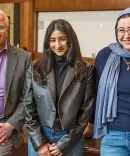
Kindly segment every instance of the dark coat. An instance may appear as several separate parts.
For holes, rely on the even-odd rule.
[[[4,117],[0,119],[0,123],[4,123],[7,122],[14,126],[15,128],[10,137],[10,138],[12,142],[15,147],[19,147],[23,141],[23,133],[21,129],[25,122],[25,113],[24,108],[21,102],[22,98],[22,91],[24,83],[26,72],[27,71],[29,66],[31,63],[31,54],[19,48],[13,46],[9,44],[8,46],[7,55],[7,63],[5,79],[4,101],[5,104]]]
[[[68,152],[74,145],[78,142],[82,135],[91,113],[91,108],[95,101],[95,71],[93,66],[88,63],[86,63],[87,73],[86,79],[80,82],[75,77],[75,69],[69,66],[69,68],[64,81],[62,88],[60,97],[58,101],[58,112],[62,126],[64,130],[69,130],[71,134],[68,134],[59,139],[56,143],[57,147],[64,153]],[[47,78],[47,83],[40,85],[33,79],[31,68],[28,72],[26,85],[25,90],[26,88],[26,97],[24,98],[24,102],[26,113],[26,117],[27,127],[29,131],[30,138],[35,149],[39,146],[45,143],[46,143],[43,134],[41,134],[40,129],[40,125],[48,127],[53,127],[54,121],[56,117],[56,110],[55,106],[56,98],[56,89],[54,71],[52,68],[51,72],[47,75],[46,80]]]

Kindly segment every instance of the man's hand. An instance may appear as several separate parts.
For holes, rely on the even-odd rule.
[[[54,142],[51,147],[49,149],[52,155],[57,156],[62,156],[63,154],[62,153],[56,145]]]
[[[14,128],[11,124],[7,123],[0,123],[0,144],[3,143],[7,143],[7,140],[8,138],[11,134],[14,129]]]
[[[51,144],[47,143],[47,144],[42,145],[37,148],[38,154],[41,156],[52,156],[49,150],[49,147],[51,147]]]

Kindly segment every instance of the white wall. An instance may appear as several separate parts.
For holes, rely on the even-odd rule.
[[[38,52],[42,52],[43,50],[43,42],[46,29],[52,20],[61,18],[67,20],[73,27],[78,37],[81,49],[82,55],[82,56],[87,57],[92,57],[93,52],[94,53],[96,57],[96,55],[100,49],[101,49],[109,44],[109,43],[114,42],[115,42],[115,35],[114,28],[116,20],[120,12],[121,11],[86,11],[82,12],[40,12],[38,15]]]

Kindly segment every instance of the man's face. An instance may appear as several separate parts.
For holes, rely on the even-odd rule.
[[[0,14],[0,50],[4,48],[8,35],[8,31],[7,24],[5,20],[5,16],[2,14]]]

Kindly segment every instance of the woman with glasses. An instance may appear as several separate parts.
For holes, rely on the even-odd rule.
[[[28,156],[63,156],[84,156],[84,141],[82,135],[91,114],[92,107],[94,103],[95,91],[95,82],[94,67],[88,63],[83,61],[81,55],[79,43],[76,34],[73,29],[71,25],[65,20],[59,19],[51,22],[46,31],[44,43],[44,53],[42,57],[34,63],[33,68],[33,73],[30,68],[27,76],[25,85],[25,89],[26,95],[23,102],[24,102],[26,114],[26,123],[29,133],[30,139],[28,145]]]
[[[121,12],[117,19],[115,27],[115,32],[117,43],[112,43],[107,47],[103,48],[98,54],[96,58],[95,66],[97,71],[97,75],[98,89],[96,105],[95,126],[94,132],[95,138],[103,137],[101,143],[101,156],[126,156],[130,155],[130,7]]]

